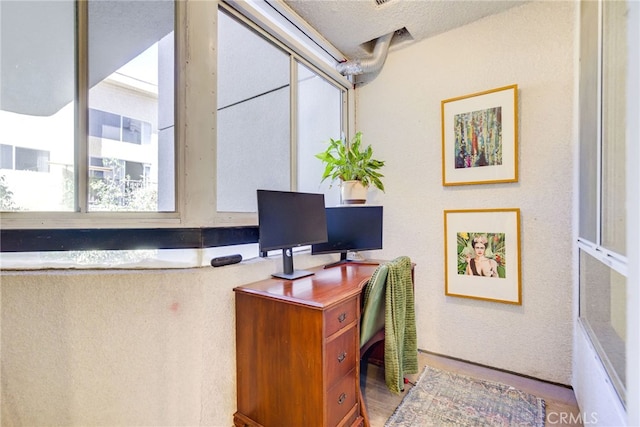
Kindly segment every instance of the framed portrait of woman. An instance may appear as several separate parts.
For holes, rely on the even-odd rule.
[[[520,305],[522,301],[520,263],[520,210],[516,208],[500,208],[496,209],[466,210],[444,210],[445,257],[445,295],[485,300]]]

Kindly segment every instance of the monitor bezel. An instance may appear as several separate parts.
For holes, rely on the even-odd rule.
[[[261,221],[260,204],[260,194],[273,193],[309,196],[311,198],[317,198],[317,202],[321,202],[322,207],[325,208],[324,193],[313,193],[289,191],[273,190],[257,189],[258,199],[258,231],[259,235],[258,242],[260,252],[264,252],[283,249],[312,245],[313,244],[326,242],[326,212],[324,217],[325,229],[325,238],[316,238],[302,239],[304,242],[285,242],[271,243],[268,245],[263,245],[263,242],[260,236],[264,226],[264,221]]]
[[[313,271],[301,270],[295,270],[293,260],[293,248],[326,242],[327,238],[325,201],[323,193],[312,193],[288,191],[257,189],[258,215],[259,249],[261,253],[276,250],[282,250],[283,271],[271,275],[274,277],[289,280],[293,280],[313,275]],[[309,204],[312,202],[318,205],[309,210],[316,212],[313,220],[316,225],[314,229],[315,235],[301,238],[296,237],[294,240],[270,241],[265,245],[263,239],[268,226],[266,217],[270,215],[269,224],[274,225],[273,218],[278,218],[278,213],[273,210],[272,203],[267,205],[265,197],[283,195],[286,201],[286,197],[306,197]],[[280,230],[286,229],[287,221],[281,221],[276,228]],[[284,217],[291,222],[292,215]],[[280,212],[287,213],[286,208]],[[269,212],[264,212],[268,206]],[[293,208],[288,205],[289,211]],[[274,240],[270,234],[270,240]],[[296,219],[301,217],[297,215]],[[318,234],[318,226],[320,231]]]
[[[341,260],[346,260],[346,254],[349,252],[353,252],[383,249],[384,233],[383,224],[384,226],[384,211],[383,206],[375,205],[363,205],[359,206],[347,205],[345,206],[326,207],[326,211],[337,209],[375,209],[380,211],[380,243],[379,245],[351,247],[347,248],[343,247],[337,248],[328,248],[324,249],[322,248],[323,244],[329,243],[331,239],[329,227],[329,214],[327,214],[327,230],[328,238],[327,242],[322,242],[318,244],[312,244],[311,249],[312,255],[335,254],[341,254]]]

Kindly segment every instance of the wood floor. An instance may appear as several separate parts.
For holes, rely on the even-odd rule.
[[[451,371],[468,376],[507,384],[544,399],[546,404],[546,426],[582,426],[580,419],[580,412],[572,389],[483,367],[424,352],[419,352],[418,359],[421,373],[423,366],[428,365],[443,370]],[[383,368],[369,363],[367,372],[363,379],[365,381],[364,396],[370,419],[371,427],[383,427],[386,421],[393,413],[411,387],[410,383],[406,385],[404,393],[397,395],[393,394],[386,388]],[[406,376],[410,382],[416,382],[419,374]]]

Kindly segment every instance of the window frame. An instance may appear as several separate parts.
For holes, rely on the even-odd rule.
[[[595,65],[581,58],[580,97],[584,100],[585,110],[581,110],[581,128],[592,118],[596,123],[588,123],[587,127],[595,124],[596,130],[595,135],[585,129],[580,133],[579,162],[580,174],[578,203],[581,208],[592,209],[589,213],[580,208],[578,220],[579,225],[576,241],[576,257],[578,288],[578,323],[592,344],[610,382],[622,405],[627,406],[628,389],[619,378],[617,373],[611,363],[608,355],[590,324],[589,319],[583,316],[581,301],[586,297],[583,293],[580,260],[580,251],[584,252],[606,267],[625,277],[627,287],[637,285],[628,280],[630,272],[627,254],[622,254],[603,245],[603,207],[604,201],[603,192],[607,190],[603,184],[604,167],[603,150],[605,145],[603,104],[604,76],[604,39],[606,30],[604,21],[603,0],[593,3],[589,3],[588,7],[595,7],[598,11],[590,9],[586,12],[582,9],[583,19],[589,20],[588,13],[595,13],[597,24],[596,33],[593,37],[597,39],[597,56],[594,70],[588,67]],[[591,176],[587,179],[582,174],[584,169],[595,166],[595,177]],[[596,153],[595,163],[586,164],[585,160],[592,152]],[[625,224],[627,236],[629,231],[630,218],[628,212]],[[587,200],[594,194],[585,190],[592,190],[595,185],[595,200]],[[592,51],[580,50],[583,56],[593,55]],[[585,220],[590,221],[589,227],[583,228]],[[596,83],[595,89],[584,82]],[[586,200],[591,201],[592,205],[582,204]],[[592,20],[582,23],[588,26]],[[595,241],[589,240],[592,233]],[[583,36],[581,44],[586,43]],[[583,3],[581,8],[586,8]],[[629,144],[628,138],[625,144]]]
[[[24,245],[25,251],[38,251],[38,239],[45,238],[57,230],[85,232],[95,229],[171,229],[196,229],[202,235],[228,236],[228,229],[234,229],[239,238],[212,238],[205,244],[201,238],[200,247],[222,246],[252,239],[257,221],[257,214],[218,212],[215,208],[216,195],[215,186],[215,154],[217,101],[216,96],[216,48],[209,41],[216,38],[218,9],[222,8],[289,53],[292,69],[298,63],[304,64],[342,91],[342,120],[346,135],[354,126],[354,87],[352,81],[336,72],[335,66],[308,47],[315,42],[311,27],[306,28],[312,43],[305,45],[281,27],[273,18],[250,2],[228,2],[221,0],[215,2],[174,2],[175,12],[174,34],[175,52],[174,58],[175,176],[176,212],[87,212],[88,166],[84,160],[88,154],[88,38],[77,35],[88,34],[88,2],[76,1],[76,142],[76,212],[1,212],[3,238],[13,239],[11,251],[15,252],[21,231],[32,230],[37,232],[30,244]],[[295,108],[292,108],[291,152],[292,174],[296,174]],[[291,102],[294,107],[297,91],[291,90]],[[198,174],[185,174],[190,170],[199,170]],[[292,186],[294,191],[296,178],[292,175]],[[295,73],[292,73],[292,83],[295,87]],[[328,52],[337,52],[331,46]],[[168,246],[180,246],[169,242]]]
[[[273,27],[274,23],[267,17],[261,15],[262,11],[254,6],[259,3],[219,1],[219,9],[261,37],[278,49],[289,56],[289,84],[290,88],[289,99],[289,136],[290,157],[289,158],[291,191],[298,191],[298,169],[297,154],[298,150],[297,129],[298,112],[297,108],[298,86],[298,67],[300,63],[322,78],[341,92],[342,114],[341,120],[344,134],[349,134],[349,130],[354,128],[351,121],[354,115],[349,112],[354,110],[354,87],[351,81],[336,71],[335,66],[330,66],[306,47],[295,40],[287,37],[284,31],[278,27]],[[257,225],[257,214],[244,212],[227,212],[216,209],[213,221],[213,226],[226,225]],[[211,206],[216,206],[217,194],[214,194],[214,200]],[[217,186],[213,185],[215,193]],[[271,4],[264,2],[265,6]]]
[[[75,211],[58,211],[0,212],[3,229],[50,229],[116,227],[130,228],[135,226],[139,227],[141,221],[152,227],[161,227],[174,226],[180,222],[180,208],[178,203],[180,180],[180,176],[176,174],[175,188],[176,196],[176,210],[172,212],[88,212],[89,202],[88,188],[89,176],[88,154],[89,126],[88,47],[88,1],[75,1],[75,49],[76,53],[75,64],[75,126],[74,139],[75,163],[74,186],[76,190],[74,198]],[[175,39],[174,50],[175,54],[174,63],[178,64],[178,55],[184,42],[178,35],[181,31],[180,16],[184,15],[184,2],[176,1],[174,5],[174,29]],[[174,78],[174,92],[175,112],[182,104],[177,88],[183,79],[176,71]],[[178,158],[180,139],[176,137],[176,153],[175,164],[178,165]]]

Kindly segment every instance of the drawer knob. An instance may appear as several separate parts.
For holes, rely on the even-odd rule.
[[[345,352],[341,353],[338,357],[338,359],[337,357],[339,363],[342,363],[346,358],[347,353]]]
[[[347,394],[343,393],[339,396],[338,403],[339,404],[343,404],[346,399],[346,395]]]
[[[339,322],[341,323],[345,321],[347,316],[345,311],[344,313],[343,311],[343,313],[341,313],[338,317]]]

